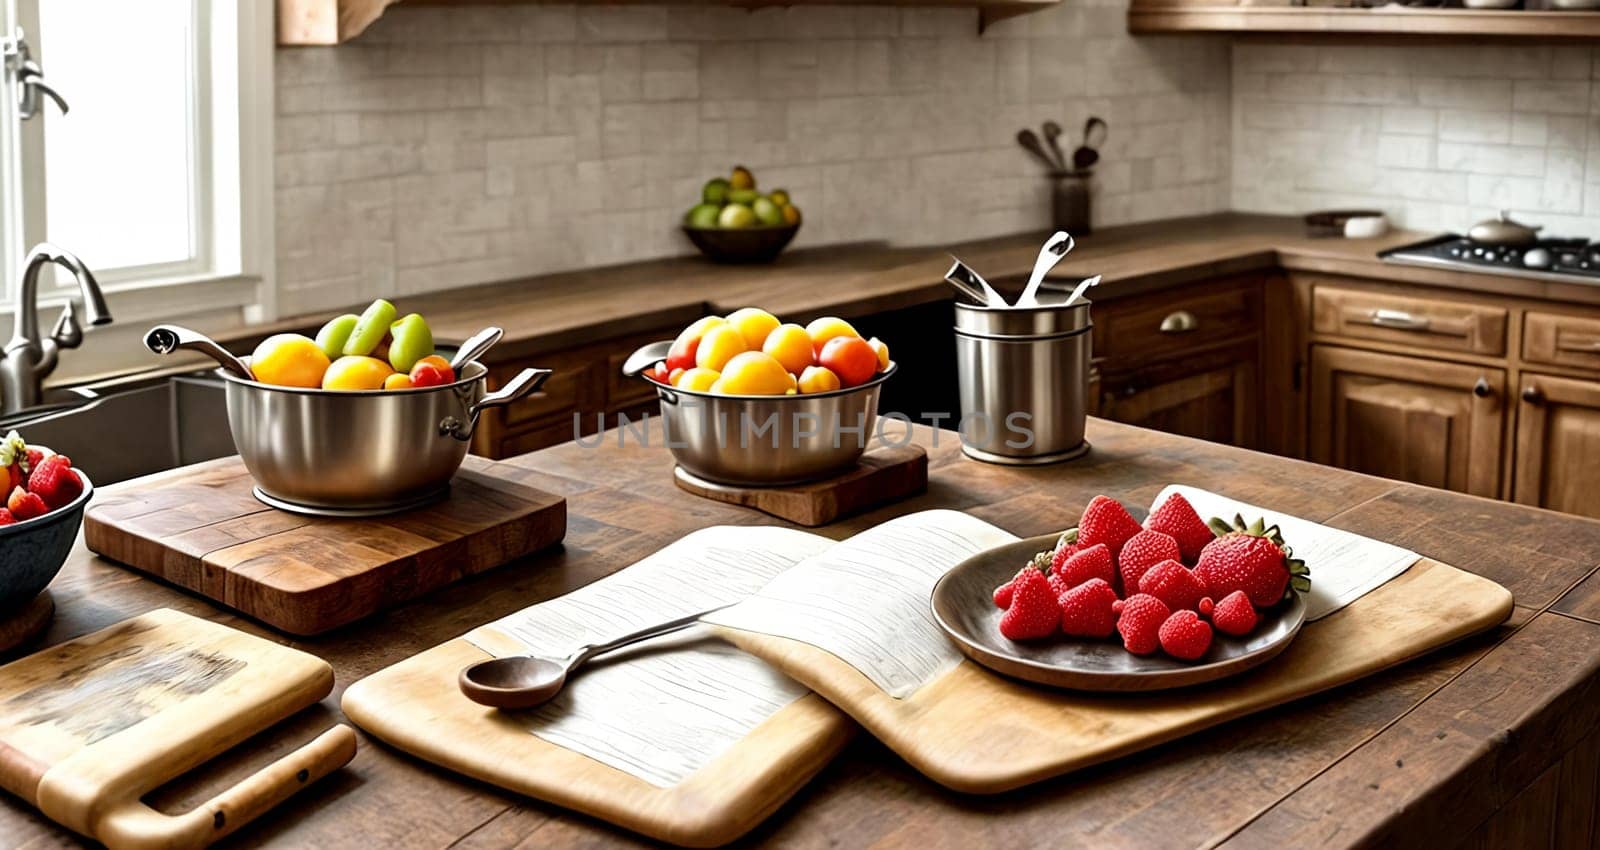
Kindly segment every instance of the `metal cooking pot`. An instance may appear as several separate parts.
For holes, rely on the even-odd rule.
[[[887,368],[862,385],[824,393],[785,395],[737,396],[685,390],[650,382],[658,391],[666,442],[679,468],[708,482],[748,486],[776,486],[826,478],[853,468],[875,434],[880,386],[898,370],[892,361]],[[646,351],[661,350],[646,346],[636,353],[644,360]]]
[[[339,391],[271,385],[245,379],[218,369],[216,374],[224,380],[230,430],[242,460],[256,482],[256,495],[265,503],[286,510],[314,515],[369,516],[403,511],[442,497],[468,450],[470,437],[483,410],[513,402],[537,390],[552,373],[546,369],[524,369],[500,390],[485,395],[487,368],[475,361],[464,365],[456,382],[436,387],[398,391]]]
[[[1507,210],[1502,210],[1497,218],[1481,221],[1471,227],[1468,232],[1468,237],[1475,242],[1486,245],[1515,247],[1533,244],[1537,241],[1540,226],[1525,225],[1512,219]]]

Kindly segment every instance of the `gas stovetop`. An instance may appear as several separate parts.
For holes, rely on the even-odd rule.
[[[1511,247],[1483,245],[1463,236],[1447,235],[1424,242],[1380,252],[1379,257],[1386,261],[1405,264],[1449,268],[1496,274],[1584,283],[1600,284],[1600,243],[1592,243],[1586,239],[1543,239],[1529,246]]]

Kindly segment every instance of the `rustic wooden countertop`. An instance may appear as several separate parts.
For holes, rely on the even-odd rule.
[[[933,785],[865,735],[747,840],[763,846],[969,847],[973,846],[1232,847],[1455,846],[1495,817],[1486,846],[1531,846],[1502,831],[1526,827],[1536,836],[1590,839],[1594,811],[1518,796],[1526,787],[1567,791],[1593,806],[1600,706],[1600,522],[1446,492],[1092,419],[1092,454],[1077,462],[1034,470],[983,465],[961,457],[954,433],[919,430],[918,439],[930,448],[930,485],[926,494],[822,530],[840,538],[901,513],[936,507],[964,509],[1023,536],[1046,533],[1071,523],[1089,496],[1102,492],[1145,504],[1168,482],[1187,483],[1386,540],[1495,580],[1514,592],[1516,610],[1506,626],[1366,680],[1061,779],[989,799],[963,796]],[[618,446],[614,434],[596,449],[567,444],[516,458],[527,482],[570,499],[565,546],[456,584],[421,601],[315,639],[289,640],[200,599],[99,559],[79,545],[52,586],[59,610],[45,640],[50,645],[156,607],[173,607],[296,646],[330,660],[338,676],[334,695],[154,796],[157,807],[180,811],[341,720],[337,697],[353,681],[480,624],[608,575],[698,527],[772,522],[760,514],[687,496],[674,488],[664,447]],[[433,768],[364,736],[352,764],[229,840],[230,846],[443,848],[576,847],[644,844],[640,839],[593,820]],[[73,838],[11,797],[0,803],[0,846],[57,847]]]

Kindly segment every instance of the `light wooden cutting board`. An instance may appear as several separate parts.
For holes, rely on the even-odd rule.
[[[315,657],[227,627],[162,608],[0,667],[0,784],[63,825],[115,849],[200,848],[232,832],[353,757],[356,743],[353,730],[341,724],[187,813],[170,817],[143,804],[141,796],[330,693],[334,681],[331,666]]]
[[[460,637],[401,662],[351,685],[343,695],[342,710],[359,726],[392,745],[435,764],[490,783],[596,817],[658,840],[689,847],[719,846],[735,840],[769,816],[829,762],[854,735],[855,724],[815,694],[808,694],[780,709],[739,742],[675,786],[661,787],[533,735],[524,715],[490,709],[467,700],[456,687],[459,670],[492,655]]]
[[[1144,749],[1255,712],[1359,679],[1503,622],[1512,613],[1512,594],[1494,582],[1425,558],[1404,573],[1337,612],[1305,626],[1292,645],[1277,659],[1240,677],[1190,689],[1135,695],[1084,694],[1048,689],[1001,677],[967,660],[902,700],[888,696],[859,671],[827,652],[799,641],[714,626],[715,633],[770,663],[833,703],[929,778],[958,791],[985,794],[998,793]]]

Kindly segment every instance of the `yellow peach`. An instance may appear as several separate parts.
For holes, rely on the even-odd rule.
[[[706,392],[721,377],[720,373],[711,369],[696,367],[684,371],[673,382],[674,386],[685,390],[697,392]]]
[[[877,337],[873,337],[868,340],[868,344],[877,355],[878,363],[878,368],[880,372],[888,368],[890,361],[890,354],[888,345]]]
[[[710,328],[700,340],[695,352],[695,365],[701,368],[723,371],[725,365],[736,355],[748,351],[743,335],[733,325],[723,324]]]
[[[738,354],[728,361],[720,379],[712,387],[710,392],[734,395],[782,395],[791,388],[793,378],[775,358],[762,352],[751,351]]]
[[[814,362],[814,350],[809,335],[804,328],[796,324],[781,324],[767,335],[761,350],[779,361],[787,371],[797,375]]]
[[[841,381],[835,373],[825,367],[817,366],[810,366],[805,369],[799,379],[798,386],[799,391],[805,394],[827,392],[838,390],[841,386]]]
[[[314,340],[299,334],[277,334],[267,338],[255,348],[250,365],[257,380],[267,384],[311,388],[319,387],[330,364],[328,356]]]
[[[780,326],[779,320],[770,313],[758,308],[748,307],[731,312],[726,319],[727,323],[738,329],[745,340],[747,348],[752,351],[760,351],[771,331]]]
[[[388,362],[375,357],[356,355],[342,356],[331,363],[323,377],[321,385],[323,389],[345,391],[375,390],[384,388],[386,379],[395,372]]]
[[[859,333],[847,322],[841,318],[828,316],[816,319],[809,323],[805,329],[811,340],[814,353],[819,353],[827,341],[837,337],[860,337]]]

